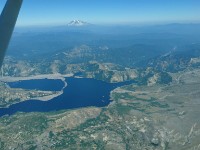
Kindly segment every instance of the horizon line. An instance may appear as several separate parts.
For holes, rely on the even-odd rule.
[[[150,26],[163,25],[180,24],[200,24],[200,21],[190,21],[192,22],[185,21],[181,22],[177,21],[173,22],[142,22],[126,23],[119,23],[121,22],[115,23],[92,23],[85,21],[88,23],[93,26]],[[39,24],[41,23],[35,24],[16,24],[17,29],[19,27],[54,27],[63,26],[67,26],[69,22],[67,23],[43,23]],[[84,26],[80,26],[78,27],[82,27]],[[87,26],[86,24],[85,26]]]

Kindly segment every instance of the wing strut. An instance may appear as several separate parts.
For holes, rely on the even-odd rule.
[[[21,7],[22,3],[23,0],[7,0],[6,4],[1,14],[0,19],[0,68],[1,68],[6,51],[11,37],[14,29],[19,12]]]

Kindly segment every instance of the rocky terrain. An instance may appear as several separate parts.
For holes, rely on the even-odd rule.
[[[33,79],[42,76],[43,78],[48,77],[59,78],[57,79],[63,78],[66,74],[70,75],[74,75],[74,77],[94,78],[95,79],[100,80],[111,83],[123,82],[132,80],[133,81],[138,82],[138,84],[145,85],[164,84],[168,84],[173,80],[169,73],[160,71],[160,73],[152,68],[142,69],[132,69],[127,67],[125,68],[122,66],[110,63],[100,63],[95,61],[91,61],[87,63],[73,64],[65,65],[64,71],[60,72],[59,69],[62,64],[56,62],[45,68],[45,70],[41,69],[47,64],[40,66],[34,65],[36,64],[21,61],[17,61],[13,62],[13,60],[9,59],[8,63],[3,65],[1,81],[7,81],[5,80],[11,81],[15,79],[15,78],[19,78],[19,80],[29,79]],[[47,91],[30,90],[18,89],[10,88],[5,82],[1,82],[0,87],[0,97],[2,100],[0,103],[0,107],[9,106],[16,103],[23,101],[32,99],[43,100],[43,99],[47,100],[58,95],[62,93],[62,91],[55,91],[57,92]]]
[[[108,107],[102,108],[87,108],[81,109],[47,113],[18,113],[12,116],[5,116],[0,118],[0,142],[1,149],[86,149],[117,149],[121,150],[128,149],[151,149],[164,150],[168,149],[173,150],[181,149],[186,150],[198,150],[200,146],[199,140],[200,136],[200,122],[198,118],[199,110],[200,78],[199,69],[194,69],[192,70],[186,70],[178,73],[172,74],[173,82],[169,85],[146,85],[140,86],[133,84],[115,89],[111,94],[112,99],[114,100]]]
[[[17,33],[14,38],[15,44],[11,44],[11,48],[19,48],[11,55],[7,56],[0,72],[2,79],[18,77],[26,79],[30,77],[41,76],[57,76],[59,79],[67,74],[70,74],[75,77],[92,78],[111,83],[129,81],[135,81],[132,84],[117,88],[110,92],[110,96],[113,101],[108,106],[100,108],[92,107],[41,113],[38,112],[26,113],[19,112],[10,116],[7,115],[0,117],[0,149],[4,150],[14,149],[19,150],[23,149],[36,150],[90,149],[103,150],[146,150],[200,150],[200,121],[199,116],[200,98],[200,52],[199,35],[196,28],[185,31],[186,27],[179,29],[179,27],[171,28],[175,25],[172,25],[163,31],[163,27],[152,29],[147,33],[139,32],[128,34],[121,33],[115,28],[117,32],[111,36],[111,32],[97,35],[97,32],[93,33],[62,32],[29,33]],[[51,96],[58,92],[17,89],[11,88],[5,82],[0,82],[0,107],[7,107],[12,104],[32,98],[38,97]],[[196,32],[190,35],[190,31]]]

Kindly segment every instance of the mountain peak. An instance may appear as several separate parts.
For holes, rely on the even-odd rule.
[[[67,26],[84,26],[89,25],[89,23],[79,20],[73,20],[67,24],[69,25]]]

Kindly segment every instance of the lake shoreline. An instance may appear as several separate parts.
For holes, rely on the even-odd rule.
[[[30,98],[24,101],[16,103],[12,105],[11,105],[7,108],[1,108],[0,110],[2,111],[0,114],[3,115],[7,114],[11,115],[17,112],[46,112],[62,110],[78,108],[82,108],[90,106],[99,107],[103,107],[108,106],[110,102],[113,102],[110,98],[110,92],[117,86],[110,83],[108,83],[90,78],[74,78],[73,76],[71,77],[62,78],[65,80],[64,88],[62,84],[62,90],[54,93],[54,94],[46,96]],[[42,78],[46,80],[47,76],[39,76],[30,79],[34,79],[30,82],[34,82],[34,80],[37,80]],[[20,83],[20,79],[24,79],[26,82],[25,78],[16,78],[12,80],[13,81],[17,82],[17,79]],[[53,75],[54,79],[58,79],[57,76]],[[47,77],[52,79],[52,75],[49,76],[51,77]],[[11,81],[8,77],[7,80]],[[37,82],[38,85],[41,82]],[[18,88],[22,88],[24,87],[20,87]],[[49,86],[48,83],[47,86]]]
[[[66,77],[71,77],[74,75],[72,74],[63,74],[65,75],[61,74],[40,74],[42,75],[37,75],[26,77],[11,77],[13,76],[0,77],[0,81],[5,82],[14,82],[28,80],[43,79],[61,79],[62,81],[65,80]]]
[[[74,75],[72,74],[64,74],[66,75],[60,74],[41,74],[43,75],[38,75],[26,77],[14,77],[8,76],[4,77],[0,77],[0,82],[8,83],[15,82],[30,80],[35,80],[46,79],[57,80],[61,80],[64,84],[64,85],[60,91],[56,91],[56,93],[50,95],[44,96],[39,96],[32,99],[32,100],[41,101],[49,101],[63,94],[64,91],[63,90],[67,87],[67,83],[65,79],[67,77],[71,77]],[[26,101],[28,101],[31,99],[27,99],[16,103],[14,103],[5,107],[0,107],[1,108],[9,108],[11,105]],[[51,92],[53,91],[48,91],[36,90],[39,92]],[[35,90],[31,90],[29,91],[33,91]],[[9,87],[9,88],[13,89],[10,87]]]

